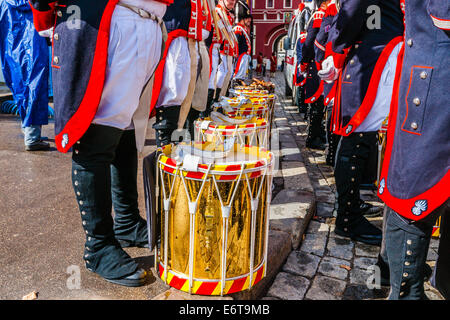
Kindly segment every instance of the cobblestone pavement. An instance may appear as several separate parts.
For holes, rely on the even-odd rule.
[[[271,286],[267,292],[265,299],[298,300],[342,300],[385,299],[388,295],[389,287],[369,289],[366,283],[373,275],[369,268],[377,261],[379,247],[367,245],[349,240],[334,233],[334,222],[333,211],[335,199],[335,182],[333,174],[333,168],[325,164],[325,156],[323,151],[309,149],[305,147],[306,133],[307,124],[304,120],[303,115],[298,112],[298,108],[292,105],[292,99],[285,97],[284,79],[283,74],[277,73],[275,78],[270,80],[276,83],[279,106],[276,110],[275,122],[280,134],[280,142],[282,153],[286,149],[298,147],[301,154],[296,160],[283,157],[281,163],[282,169],[291,168],[305,168],[314,192],[315,200],[315,213],[302,237],[299,247],[291,252]],[[438,244],[438,239],[432,239],[426,263],[433,267],[437,256],[436,251]],[[382,207],[383,205],[377,197],[375,191],[362,191],[362,198],[373,205]],[[427,282],[425,286],[427,296],[433,300],[442,300],[440,294]],[[368,218],[372,223],[381,228],[382,224],[382,217]]]

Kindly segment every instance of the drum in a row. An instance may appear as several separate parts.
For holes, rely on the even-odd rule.
[[[256,284],[266,275],[267,266],[269,205],[271,198],[273,155],[268,149],[270,144],[270,132],[275,96],[262,91],[257,93],[247,90],[234,93],[235,97],[222,97],[209,117],[197,120],[194,125],[194,142],[175,145],[168,145],[160,149],[156,163],[156,212],[160,214],[161,227],[161,244],[155,251],[155,265],[161,279],[172,287],[192,294],[209,295],[224,295],[252,288]]]
[[[246,145],[262,147],[267,149],[269,141],[269,126],[267,120],[258,117],[248,118],[240,116],[233,117],[229,117],[217,112],[212,112],[210,117],[196,121],[194,125],[195,127],[195,132],[194,140],[198,142],[208,141],[217,144],[215,145],[223,144],[227,145],[237,143],[241,145]]]
[[[159,189],[157,203],[162,216],[161,221],[161,242],[158,269],[161,279],[174,288],[194,294],[209,295],[223,295],[251,288],[265,276],[267,260],[268,219],[270,199],[271,173],[273,154],[262,148],[233,144],[227,149],[212,142],[181,143],[176,146],[168,145],[162,149],[157,161],[157,184]]]

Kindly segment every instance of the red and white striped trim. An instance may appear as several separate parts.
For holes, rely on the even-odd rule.
[[[450,30],[450,20],[442,19],[437,18],[432,15],[430,15],[435,26],[441,29],[446,30]]]
[[[326,50],[326,48],[322,45],[316,40],[315,40],[314,44],[321,50],[325,52]]]

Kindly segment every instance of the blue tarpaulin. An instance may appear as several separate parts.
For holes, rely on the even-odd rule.
[[[27,0],[0,0],[0,54],[3,74],[5,82],[12,92],[20,113],[23,127],[34,125],[44,125],[48,124],[48,98],[49,68],[49,56],[47,40],[39,35],[36,31],[33,24],[33,18],[30,6]]]

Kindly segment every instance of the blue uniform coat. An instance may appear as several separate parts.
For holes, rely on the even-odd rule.
[[[307,65],[307,77],[305,85],[305,103],[312,103],[316,101],[321,95],[323,91],[323,83],[317,73],[318,69],[315,60],[314,44],[317,36],[319,32],[322,20],[325,13],[324,10],[317,10],[313,15],[313,19],[308,26],[306,39],[302,47],[302,58],[301,62],[303,65]]]
[[[449,176],[450,160],[450,93],[449,89],[450,77],[449,69],[450,63],[450,6],[448,0],[405,0],[405,31],[403,61],[398,67],[394,94],[389,119],[387,144],[378,193],[381,199],[393,210],[405,217],[414,220],[421,220],[447,200],[450,194],[450,180]]]
[[[33,11],[35,28],[39,31],[46,30],[54,26],[52,58],[52,72],[55,114],[55,141],[57,149],[62,152],[67,152],[84,134],[90,125],[94,117],[102,95],[107,61],[111,18],[118,0],[61,0],[57,1],[47,0],[29,0]],[[155,0],[167,4],[173,2],[170,0]]]
[[[329,36],[329,32],[335,19],[337,12],[336,8],[334,4],[333,4],[328,7],[324,17],[321,24],[320,29],[317,35],[314,43],[315,47],[315,60],[320,66],[325,57],[326,50],[326,46],[328,42]],[[335,90],[335,86],[336,82],[328,83],[324,81],[323,85],[324,87],[323,91],[324,101],[325,106],[331,102],[334,97]]]
[[[390,54],[395,47],[401,40],[403,32],[403,17],[399,0],[348,0],[344,1],[329,36],[331,41],[326,56],[333,54],[336,67],[343,69],[339,79],[336,96],[336,102],[337,122],[333,123],[334,133],[346,136],[352,133],[364,120],[374,104],[381,75]],[[372,20],[379,16],[379,26]]]

